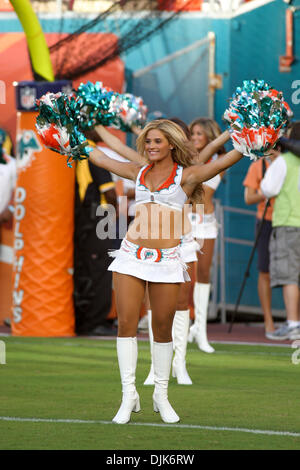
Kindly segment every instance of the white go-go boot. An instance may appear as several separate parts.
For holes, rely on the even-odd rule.
[[[140,411],[140,400],[135,385],[135,380],[137,360],[137,337],[117,337],[117,351],[122,387],[122,403],[117,413],[112,421],[118,424],[125,424],[130,421],[131,413]]]

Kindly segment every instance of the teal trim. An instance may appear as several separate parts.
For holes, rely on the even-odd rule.
[[[164,190],[169,190],[173,185],[177,186],[176,182],[175,181],[175,180],[178,175],[178,170],[183,167],[181,167],[181,166],[177,164],[176,173],[174,177],[173,182],[166,188],[162,188],[161,190],[157,190],[153,192],[155,193],[159,193]],[[163,184],[165,184],[164,182]]]

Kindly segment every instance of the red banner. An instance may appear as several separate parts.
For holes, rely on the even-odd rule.
[[[159,0],[159,9],[161,10],[172,11],[199,11],[203,8],[202,7],[203,0],[168,0],[170,1],[163,0]]]

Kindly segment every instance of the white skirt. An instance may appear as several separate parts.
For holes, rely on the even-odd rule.
[[[168,283],[181,283],[191,280],[187,271],[187,267],[181,257],[180,249],[180,245],[169,249],[155,249],[143,247],[135,244],[129,241],[125,238],[122,242],[119,250],[110,251],[109,255],[115,258],[108,268],[109,271],[130,275],[149,282]]]
[[[210,214],[204,214],[202,222],[199,214],[190,212],[189,217],[192,228],[193,237],[197,239],[217,239],[219,225],[216,219],[214,212]]]
[[[180,250],[181,257],[182,259],[185,263],[196,262],[197,260],[197,251],[200,251],[200,246],[198,242],[194,239],[193,234],[194,233],[190,232],[181,237]]]

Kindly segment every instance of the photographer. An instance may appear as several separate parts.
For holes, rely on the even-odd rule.
[[[291,152],[284,152],[269,167],[261,184],[261,192],[266,198],[276,197],[272,220],[272,231],[270,243],[270,267],[271,287],[283,287],[283,294],[287,317],[286,323],[269,336],[272,340],[294,340],[300,338],[299,296],[300,278],[300,158]],[[292,125],[289,136],[290,140],[300,140],[300,121]]]

